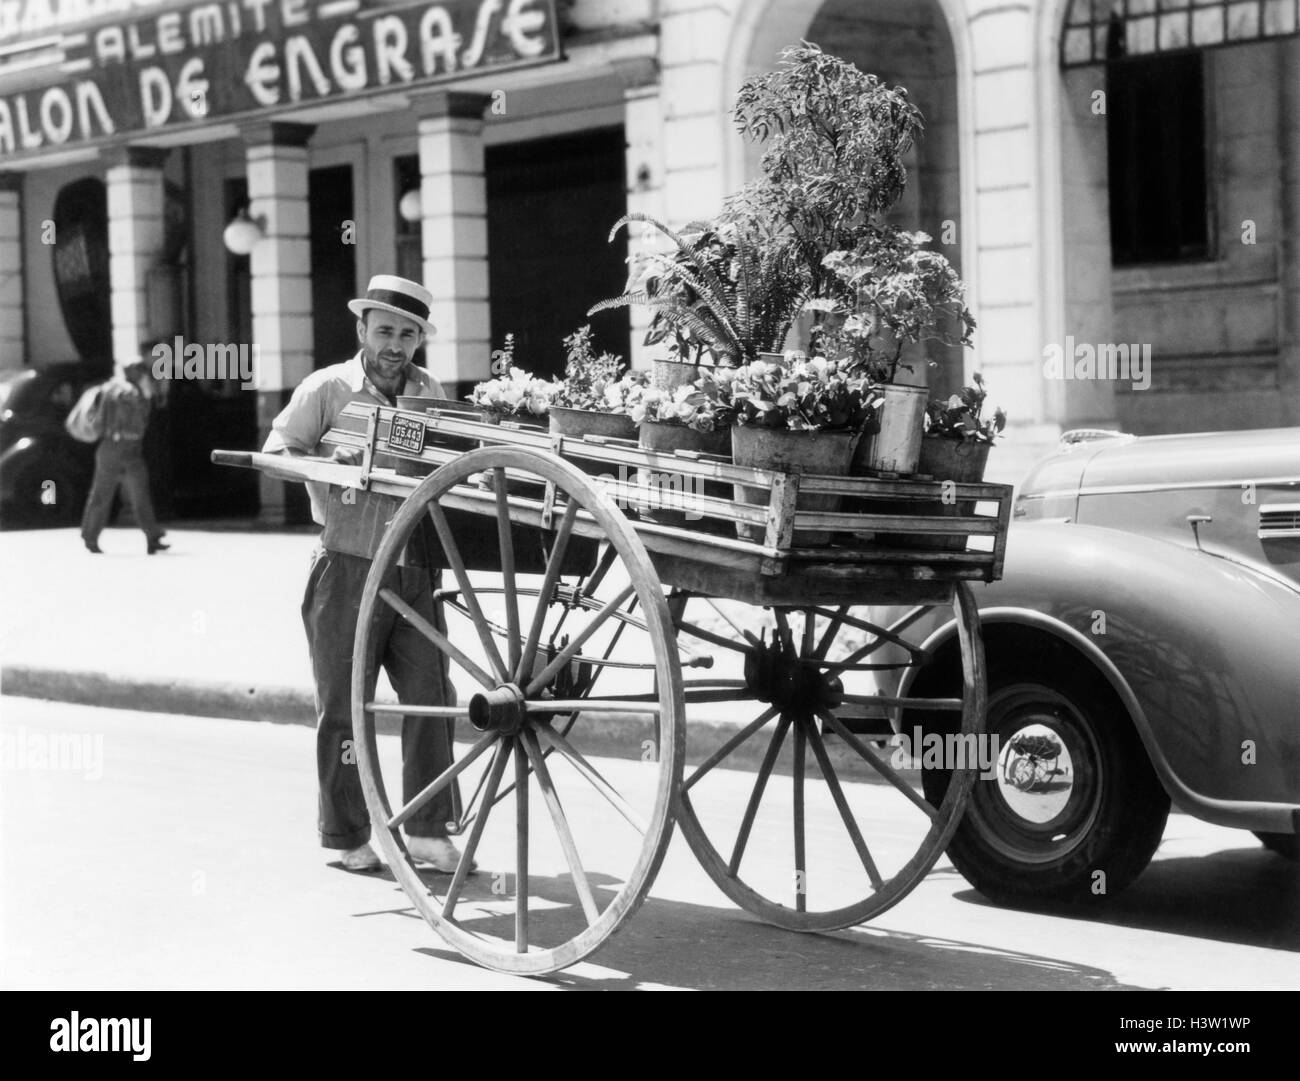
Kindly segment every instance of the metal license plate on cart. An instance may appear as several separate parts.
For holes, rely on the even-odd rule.
[[[389,441],[390,450],[408,451],[417,454],[423,452],[427,427],[422,419],[397,414],[393,417]]]

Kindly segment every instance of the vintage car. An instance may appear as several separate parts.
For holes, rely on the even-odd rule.
[[[1170,804],[1210,823],[1253,831],[1275,853],[1296,860],[1300,851],[1300,429],[1140,437],[1104,432],[1067,433],[1059,450],[1036,466],[1017,492],[1002,581],[974,587],[983,622],[989,684],[988,731],[999,739],[997,777],[977,781],[969,809],[947,854],[972,885],[995,900],[1017,903],[1113,896],[1143,871],[1160,842]],[[951,689],[956,662],[955,631],[935,610],[925,628],[934,659],[902,690]],[[942,730],[945,715],[911,712],[897,719],[906,732],[915,724]],[[947,776],[927,770],[922,779],[931,797],[943,792]]]

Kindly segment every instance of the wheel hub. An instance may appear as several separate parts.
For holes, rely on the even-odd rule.
[[[473,727],[482,732],[498,732],[511,735],[522,728],[526,715],[524,694],[517,685],[511,683],[502,685],[492,690],[478,692],[471,697],[468,704],[469,720]]]
[[[746,655],[744,674],[749,689],[757,699],[777,707],[783,712],[796,712],[811,715],[820,710],[833,710],[843,703],[843,686],[840,678],[823,671],[818,660],[801,658],[785,649],[779,641],[767,642],[762,639]]]

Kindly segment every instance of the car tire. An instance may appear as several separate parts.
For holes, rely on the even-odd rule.
[[[1023,905],[1045,902],[1095,902],[1116,895],[1146,868],[1162,837],[1170,805],[1132,723],[1112,689],[1097,674],[1077,665],[1067,667],[1058,655],[1050,666],[1018,667],[990,664],[988,734],[998,736],[995,777],[978,779],[963,821],[946,851],[954,866],[977,890],[996,902]],[[1059,757],[1037,759],[1048,780],[1027,790],[1014,783],[1017,747],[1053,745],[1059,746]],[[941,799],[949,775],[939,770],[924,770],[922,779],[927,801]],[[1041,677],[1043,671],[1059,672],[1048,686]]]
[[[1268,850],[1292,861],[1300,861],[1300,835],[1269,832],[1254,831],[1256,836]]]

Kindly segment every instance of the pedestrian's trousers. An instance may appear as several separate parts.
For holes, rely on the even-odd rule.
[[[302,608],[314,675],[317,716],[317,758],[319,785],[319,832],[323,848],[352,849],[369,841],[370,822],[363,796],[352,729],[351,696],[353,645],[364,583],[372,565],[369,559],[318,548],[314,554]],[[378,605],[374,626],[375,657],[383,666],[401,702],[422,705],[454,705],[456,700],[444,655],[387,604]],[[452,721],[435,718],[405,716],[402,723],[403,802],[409,802],[452,763]],[[383,582],[434,626],[445,630],[441,612],[433,604],[430,577],[422,567],[393,567]],[[406,822],[408,836],[446,837],[448,822],[454,819],[451,785],[446,787]],[[366,675],[366,700],[373,700],[378,671],[377,665]]]
[[[156,538],[162,535],[156,519],[149,488],[149,480],[140,440],[114,440],[105,437],[96,448],[94,477],[82,518],[81,533],[87,541],[95,543],[107,523],[114,495],[120,484],[133,509],[137,522],[148,538]]]

